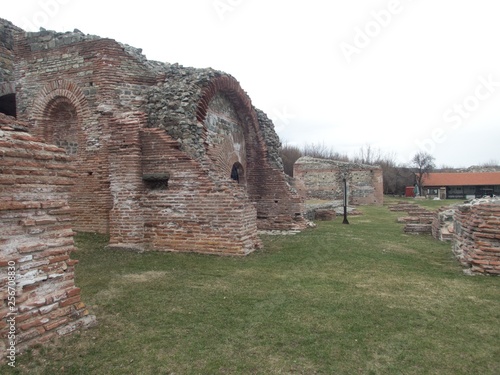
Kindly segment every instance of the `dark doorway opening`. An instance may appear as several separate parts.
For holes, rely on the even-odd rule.
[[[244,183],[245,179],[243,167],[240,163],[236,162],[238,163],[234,163],[231,172],[231,179],[241,184]]]
[[[0,97],[0,113],[11,116],[16,117],[16,99],[15,94],[8,94]]]

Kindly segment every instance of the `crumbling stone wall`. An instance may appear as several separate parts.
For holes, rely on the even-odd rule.
[[[436,239],[440,241],[452,241],[454,233],[454,218],[456,207],[454,206],[444,206],[435,211],[432,223],[432,236]]]
[[[14,33],[22,30],[15,26],[10,22],[0,18],[0,84],[6,82],[10,82],[14,81]]]
[[[272,120],[268,117],[266,113],[259,109],[255,109],[258,117],[258,121],[260,129],[263,135],[267,148],[267,158],[271,165],[275,167],[279,170],[284,170],[283,162],[280,155],[282,145],[280,140],[275,130]]]
[[[454,224],[453,252],[462,265],[470,269],[472,273],[500,275],[500,199],[494,198],[492,199],[479,199],[457,207],[455,211]]]
[[[28,347],[74,331],[95,324],[95,317],[90,315],[80,297],[80,290],[75,284],[75,266],[77,262],[68,256],[74,249],[73,235],[68,198],[76,175],[69,158],[62,149],[45,143],[43,139],[31,135],[22,130],[26,126],[0,113],[0,285],[2,304],[0,308],[0,357],[6,354],[5,339],[8,334],[15,332],[16,349],[21,352]],[[15,305],[9,298],[15,290]]]
[[[14,47],[14,33],[21,31],[21,30],[9,22],[0,18],[0,112],[12,116],[16,116],[15,89],[15,85],[14,68],[15,64]]]
[[[347,179],[349,204],[358,205],[370,204],[383,205],[383,177],[381,168],[377,166],[343,162],[325,159],[319,159],[305,156],[297,160],[294,166],[294,176],[296,180],[296,187],[301,195],[310,199],[336,200],[343,199],[344,190],[343,177]]]

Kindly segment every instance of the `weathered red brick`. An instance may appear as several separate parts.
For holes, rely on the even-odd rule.
[[[81,298],[80,295],[76,295],[72,297],[62,301],[59,304],[60,307],[64,307],[75,304],[75,303],[80,302]]]

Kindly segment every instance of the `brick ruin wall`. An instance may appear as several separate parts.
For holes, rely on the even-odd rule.
[[[337,200],[343,200],[344,189],[343,176],[347,176],[348,196],[349,204],[356,205],[365,205],[370,204],[379,205],[383,205],[383,175],[380,166],[375,166],[306,157],[302,157],[295,162],[294,169],[294,176],[296,180],[296,186],[300,194],[308,199]]]
[[[256,203],[258,228],[262,230],[300,230],[306,227],[303,201],[288,183],[279,154],[280,143],[274,130],[274,126],[264,113],[253,107],[249,98],[233,77],[211,69],[202,70],[175,65],[168,65],[165,82],[153,87],[148,93],[147,108],[149,127],[164,129],[171,137],[179,142],[182,150],[208,168],[209,174],[219,181],[230,178],[232,165],[237,162],[242,168],[244,185],[251,201]]]
[[[500,201],[498,198],[489,200],[478,200],[457,207],[454,216],[454,225],[453,252],[462,265],[470,269],[470,272],[482,274],[500,275]]]
[[[148,61],[139,50],[112,40],[84,34],[78,31],[63,33],[43,31],[36,33],[13,33],[14,46],[17,117],[29,124],[29,132],[67,150],[74,170],[76,183],[71,187],[69,202],[73,210],[75,231],[110,233],[110,245],[145,249],[240,254],[246,254],[260,245],[256,230],[294,230],[306,228],[302,198],[288,185],[279,156],[280,144],[272,123],[264,114],[253,107],[249,98],[232,76],[212,69],[197,69]],[[119,142],[128,142],[129,137],[133,138],[130,148],[135,151],[134,171],[118,170],[130,166],[117,157],[127,153]],[[231,169],[237,161],[243,172],[240,186],[230,179]],[[153,179],[169,173],[168,188],[163,190],[150,187],[162,183]],[[134,204],[124,193],[120,185],[133,187]],[[124,117],[131,113],[136,129],[132,131]],[[155,149],[151,150],[151,133],[156,135]],[[207,241],[199,241],[202,227]]]
[[[261,246],[256,227],[256,210],[250,202],[244,188],[231,181],[214,182],[205,170],[185,152],[180,149],[180,144],[160,129],[146,128],[146,117],[142,112],[125,114],[120,118],[114,120],[114,127],[122,129],[110,144],[111,191],[115,202],[111,213],[112,223],[110,247],[131,247],[146,250],[192,252],[226,255],[245,255]]]
[[[155,82],[155,75],[145,67],[135,62],[134,58],[127,53],[124,47],[112,40],[86,35],[79,32],[69,33],[58,33],[43,31],[39,33],[22,33],[17,35],[16,53],[17,61],[16,73],[18,118],[30,123],[32,133],[43,137],[49,142],[65,148],[72,157],[78,183],[74,185],[69,204],[75,209],[75,229],[79,231],[109,233],[109,213],[112,207],[112,199],[109,189],[108,143],[113,136],[109,127],[109,122],[115,112],[134,110],[144,104],[143,90]]]
[[[0,308],[0,357],[7,353],[8,335],[15,332],[16,349],[21,352],[29,347],[95,324],[95,316],[90,315],[80,297],[80,290],[75,284],[75,266],[77,261],[70,259],[70,253],[75,249],[68,200],[71,188],[75,180],[75,172],[64,150],[46,143],[40,138],[19,130],[19,123],[0,113],[0,246],[2,250],[0,254],[0,285],[2,304]],[[12,303],[15,296],[15,307]]]

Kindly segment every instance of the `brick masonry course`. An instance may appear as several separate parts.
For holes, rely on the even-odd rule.
[[[458,260],[472,273],[496,275],[500,275],[500,201],[497,197],[493,199],[483,199],[475,200],[470,203],[459,206],[455,209],[454,220],[454,226],[453,251]]]
[[[14,316],[16,321],[16,349],[21,353],[27,348],[55,337],[68,334],[84,327],[93,326],[96,322],[95,316],[91,315],[80,298],[80,290],[74,283],[76,261],[70,259],[69,255],[74,249],[72,224],[68,202],[71,187],[75,182],[75,172],[70,159],[64,150],[45,143],[43,139],[15,129],[26,125],[0,113],[0,244],[2,250],[0,254],[0,292],[3,303],[0,309],[2,320],[0,324],[0,357],[5,355],[6,351],[5,345],[9,327],[6,323],[8,317]],[[16,303],[15,310],[11,311],[7,302],[9,289],[7,267],[15,262],[16,274],[15,279]]]

